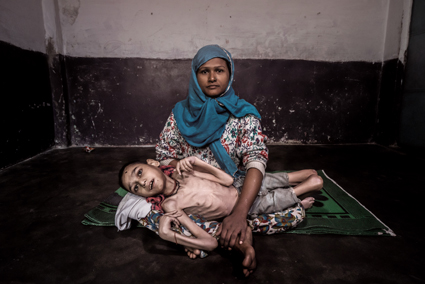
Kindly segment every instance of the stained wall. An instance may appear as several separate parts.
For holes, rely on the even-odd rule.
[[[390,132],[395,122],[391,115],[392,109],[397,109],[407,40],[411,1],[395,0],[365,1],[333,0],[271,1],[186,1],[179,3],[170,0],[150,1],[58,0],[19,0],[14,4],[1,0],[1,20],[0,40],[34,53],[45,53],[48,62],[55,146],[149,145],[155,143],[167,117],[175,103],[185,98],[189,82],[190,60],[199,48],[207,44],[219,44],[229,50],[235,59],[235,76],[234,89],[239,96],[256,105],[262,116],[263,127],[271,142],[288,143],[365,143],[381,141],[387,144],[395,143],[395,134]],[[31,15],[35,30],[12,29],[15,21],[7,15],[30,2],[35,6]],[[41,20],[44,32],[42,41],[39,29]]]

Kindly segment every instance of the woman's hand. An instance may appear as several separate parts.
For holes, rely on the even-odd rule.
[[[177,162],[176,169],[179,175],[181,175],[181,172],[191,172],[194,170],[194,166],[198,158],[192,156],[183,159]]]
[[[245,239],[247,226],[246,216],[237,213],[233,213],[225,218],[219,228],[217,233],[220,237],[220,245],[225,248],[229,248],[230,249],[234,247],[239,236],[239,243],[242,244]]]
[[[230,215],[224,219],[218,231],[220,235],[220,242],[221,246],[231,248],[234,246],[239,235],[239,243],[242,244],[245,240],[247,225],[246,218],[250,208],[256,197],[260,188],[263,177],[261,172],[257,169],[251,167],[247,172],[241,193],[231,215]]]

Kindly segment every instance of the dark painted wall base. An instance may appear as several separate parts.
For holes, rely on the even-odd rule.
[[[40,153],[53,146],[54,142],[54,136],[52,102],[50,86],[48,65],[46,55],[36,52],[26,51],[0,41],[0,52],[1,56],[0,73],[0,88],[1,92],[0,113],[0,127],[1,131],[0,148],[0,168],[11,165]]]
[[[408,52],[406,67],[406,73],[401,109],[399,143],[404,149],[409,148],[409,150],[416,151],[421,148],[425,151],[425,51],[425,23],[424,19],[425,9],[425,1],[414,1],[413,3]]]
[[[378,107],[378,117],[376,127],[375,143],[376,142],[383,145],[396,145],[399,131],[399,124],[401,108],[402,94],[402,83],[404,76],[404,65],[397,59],[385,61],[382,67],[381,84]]]
[[[0,41],[0,50],[3,56],[3,63],[0,67],[2,79],[1,125],[3,132],[0,147],[1,168],[41,152],[52,146],[77,146],[140,145],[155,144],[168,116],[176,102],[186,97],[188,87],[191,61],[130,58],[77,58],[52,54],[48,57],[44,54],[23,50]],[[395,143],[397,132],[400,107],[400,89],[403,66],[396,60],[380,63],[356,62],[317,62],[298,60],[262,60],[240,59],[235,61],[235,80],[233,85],[237,95],[256,106],[262,116],[262,126],[270,142],[324,144],[347,143],[365,143],[376,142],[387,145]]]
[[[246,59],[234,61],[236,72],[234,86],[237,95],[254,104],[263,116],[263,127],[271,142],[304,143],[364,143],[373,142],[376,121],[381,67],[381,63],[353,62],[341,63],[315,62],[296,60],[253,60]],[[139,145],[156,143],[160,132],[175,103],[186,97],[190,71],[190,60],[121,59],[105,58],[83,58],[65,57],[69,100],[70,122],[70,139],[72,145]]]

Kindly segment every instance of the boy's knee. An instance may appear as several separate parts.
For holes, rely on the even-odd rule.
[[[315,174],[314,174],[309,177],[309,178],[314,185],[314,187],[318,190],[322,189],[323,185],[323,180],[319,175]]]
[[[309,175],[317,175],[317,171],[313,169],[308,169]]]

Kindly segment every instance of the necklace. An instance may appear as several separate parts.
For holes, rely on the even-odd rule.
[[[175,195],[178,191],[180,187],[180,183],[175,179],[173,178],[171,179],[175,180],[175,184],[174,188],[172,192],[174,192],[169,196]]]

